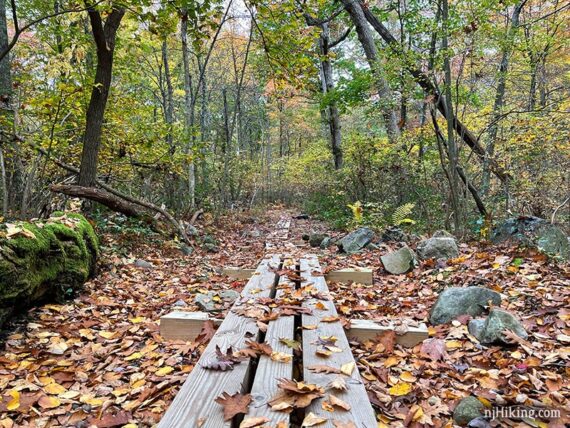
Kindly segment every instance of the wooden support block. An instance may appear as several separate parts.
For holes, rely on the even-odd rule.
[[[347,282],[351,281],[357,283],[369,285],[373,284],[373,273],[372,269],[366,268],[355,268],[351,269],[344,269],[330,272],[325,275],[326,281],[335,282]]]
[[[204,322],[211,319],[215,325],[221,324],[221,320],[210,318],[208,314],[204,312],[194,312],[174,311],[166,315],[165,315],[160,318],[160,335],[167,340],[177,340],[192,341],[196,339],[202,329]]]
[[[223,268],[223,274],[235,279],[242,280],[248,280],[254,274],[255,270],[256,269],[245,269],[234,267],[227,267]]]
[[[380,325],[371,320],[365,320],[360,319],[351,321],[351,327],[347,332],[347,336],[350,338],[354,337],[360,341],[363,341],[375,338],[379,334],[385,331],[394,330],[395,328],[393,325],[385,326]],[[413,347],[429,337],[427,326],[425,324],[421,324],[417,327],[408,327],[408,331],[401,335],[396,335],[396,342],[405,347]]]

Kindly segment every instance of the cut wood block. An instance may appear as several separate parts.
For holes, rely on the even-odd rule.
[[[349,282],[351,281],[357,283],[369,285],[373,284],[373,273],[372,269],[366,268],[354,268],[350,269],[344,269],[330,272],[325,275],[326,280],[330,282]]]
[[[224,268],[223,269],[223,274],[235,279],[242,280],[248,280],[254,274],[255,270],[256,269],[245,269],[234,267],[226,267]]]
[[[208,314],[204,312],[194,312],[174,311],[166,315],[165,315],[160,318],[160,335],[167,340],[177,340],[192,341],[196,339],[202,329],[204,322],[210,319]],[[215,324],[219,324],[222,321],[213,319],[212,320]]]
[[[350,338],[354,337],[361,341],[373,339],[379,334],[385,331],[395,330],[395,325],[390,325],[386,326],[380,325],[371,320],[364,320],[360,319],[351,321],[351,327],[347,332],[347,336]],[[396,342],[405,347],[413,347],[429,337],[427,326],[423,323],[416,327],[408,327],[408,331],[405,333],[400,335],[396,334]]]

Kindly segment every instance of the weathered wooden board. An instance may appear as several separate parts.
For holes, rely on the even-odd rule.
[[[373,339],[378,335],[386,331],[397,330],[394,325],[388,325],[386,326],[380,325],[371,320],[365,320],[358,319],[352,320],[350,328],[347,332],[347,336],[351,338],[353,337],[362,342],[366,340]],[[429,337],[427,326],[423,323],[416,327],[409,327],[405,333],[396,335],[396,342],[405,347],[413,347]]]
[[[310,299],[305,302],[304,306],[314,309],[312,315],[303,315],[302,320],[303,326],[312,325],[317,325],[317,329],[303,331],[303,348],[304,382],[326,386],[339,375],[345,378],[348,390],[344,392],[334,390],[334,395],[350,405],[351,411],[345,411],[338,409],[331,413],[322,409],[322,402],[328,399],[328,392],[323,398],[316,400],[307,408],[307,411],[328,419],[326,423],[319,425],[319,428],[334,428],[333,421],[351,421],[359,428],[377,428],[376,418],[357,368],[353,370],[350,377],[336,374],[315,373],[309,370],[311,366],[325,364],[339,369],[343,364],[355,362],[346,336],[340,322],[325,323],[320,321],[323,317],[336,316],[337,312],[334,303],[331,299],[325,300]],[[311,272],[320,273],[321,269],[316,256],[308,256],[300,260],[301,275],[304,280],[300,286],[313,285],[320,293],[328,295],[328,289],[324,276],[313,276]],[[327,357],[322,357],[316,354],[318,338],[332,336],[337,337],[336,346],[343,351],[333,353]],[[319,300],[327,309],[319,310],[314,307]]]
[[[250,364],[250,360],[246,360],[235,366],[233,370],[223,371],[207,370],[201,364],[209,361],[214,358],[217,345],[224,351],[231,346],[235,350],[243,348],[248,335],[250,340],[257,340],[259,333],[255,320],[240,316],[230,311],[205,350],[198,363],[191,372],[158,426],[160,428],[176,428],[189,427],[218,428],[231,427],[231,421],[225,422],[223,416],[222,407],[213,401],[224,392],[231,394],[244,391],[247,386]],[[270,297],[274,285],[276,274],[269,270],[270,265],[275,268],[279,266],[280,259],[277,255],[262,260],[257,270],[260,275],[253,275],[243,291],[241,300],[253,297]],[[239,304],[238,300],[234,306]]]
[[[371,285],[373,282],[373,273],[372,269],[366,268],[351,268],[349,269],[345,269],[334,271],[328,272],[325,276],[327,282],[353,282],[367,285]]]
[[[261,356],[258,365],[251,391],[252,399],[247,417],[265,417],[269,419],[268,424],[276,424],[280,422],[289,422],[290,414],[272,411],[266,403],[278,393],[278,379],[283,378],[292,379],[293,369],[292,350],[280,341],[281,338],[294,340],[294,316],[281,316],[268,324],[264,342],[269,344],[275,352],[279,352],[291,355],[291,361],[285,362],[273,361],[269,356]],[[279,281],[275,298],[283,298],[295,289],[295,284],[282,274]],[[283,262],[283,268],[295,269],[295,260],[286,259]]]

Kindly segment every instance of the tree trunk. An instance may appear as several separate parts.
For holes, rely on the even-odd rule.
[[[519,27],[519,17],[526,0],[523,0],[515,5],[511,19],[511,25],[507,33],[507,38],[503,47],[501,59],[498,72],[498,82],[488,134],[487,153],[483,165],[483,174],[481,190],[484,196],[489,189],[490,179],[489,158],[493,158],[495,150],[496,140],[503,109],[509,60],[512,53],[512,46],[514,39]]]
[[[100,13],[92,6],[88,12],[94,39],[97,49],[97,63],[95,79],[87,112],[82,154],[78,184],[82,186],[94,186],[96,181],[98,160],[101,143],[101,138],[104,114],[110,90],[112,75],[113,57],[117,31],[125,12],[124,8],[115,7],[109,15],[103,25]]]
[[[174,121],[173,88],[168,57],[168,53],[166,40],[164,40],[161,47],[162,59],[164,67],[164,78],[166,86],[164,113],[165,122],[168,128],[166,137],[167,143],[169,146],[171,155],[175,154],[175,147],[173,143],[172,126]]]
[[[0,59],[0,111],[5,110],[11,110],[12,82],[11,76],[10,55],[8,54],[2,59]],[[0,0],[0,53],[7,49],[9,44],[6,14],[6,0]],[[1,115],[5,115],[3,111]]]
[[[446,104],[444,98],[428,76],[421,69],[418,65],[412,62],[401,49],[398,42],[388,30],[367,7],[362,7],[367,20],[375,30],[394,51],[396,55],[401,55],[404,61],[404,66],[414,79],[419,86],[423,89],[426,94],[433,97],[435,106],[444,117],[452,120],[454,129],[457,134],[471,149],[482,162],[485,159],[486,151],[472,132],[455,116],[453,111],[447,111]],[[505,182],[509,180],[509,174],[493,159],[489,159],[490,169],[501,181]]]
[[[188,190],[191,209],[195,207],[195,190],[196,184],[194,156],[193,117],[192,112],[194,108],[193,98],[192,78],[190,70],[190,65],[188,45],[187,35],[188,21],[188,16],[187,11],[183,11],[181,21],[181,40],[184,80],[185,107],[184,122],[184,126],[185,130],[184,134],[187,141],[185,149],[190,158],[187,165],[188,173]]]
[[[328,126],[331,145],[331,149],[333,156],[335,169],[338,170],[342,168],[343,162],[343,155],[341,141],[341,127],[338,107],[336,101],[329,100],[324,112],[325,119]],[[325,95],[334,90],[334,85],[332,65],[329,57],[330,33],[328,23],[324,23],[320,26],[322,31],[319,40],[319,44],[321,59],[321,81],[322,91]]]
[[[360,42],[365,52],[366,58],[373,73],[377,88],[379,99],[388,137],[391,142],[395,142],[400,136],[400,131],[398,125],[398,119],[394,109],[393,102],[390,89],[379,60],[377,49],[359,0],[341,0],[345,9],[349,14],[354,25]]]

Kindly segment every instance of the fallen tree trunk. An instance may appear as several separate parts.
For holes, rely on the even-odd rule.
[[[455,131],[462,140],[466,143],[482,162],[486,162],[486,150],[480,143],[477,137],[458,119],[452,111],[448,111],[443,97],[440,93],[427,74],[423,72],[417,64],[411,62],[406,54],[397,40],[372,12],[366,5],[360,3],[366,19],[386,43],[397,54],[402,57],[405,69],[410,73],[418,85],[422,88],[426,95],[434,97],[434,103],[440,113],[446,118],[451,120]],[[507,182],[511,176],[493,159],[488,159],[489,165],[492,172],[503,182]]]
[[[75,293],[94,272],[99,251],[97,238],[92,227],[84,217],[78,214],[55,213],[47,220],[31,222],[5,223],[0,225],[0,327],[15,310],[22,309],[38,302],[51,298],[62,299]]]
[[[145,213],[135,205],[124,200],[104,190],[92,187],[88,187],[76,185],[70,185],[56,184],[49,187],[51,191],[64,194],[69,196],[83,198],[102,204],[113,210],[131,217],[142,217]]]

